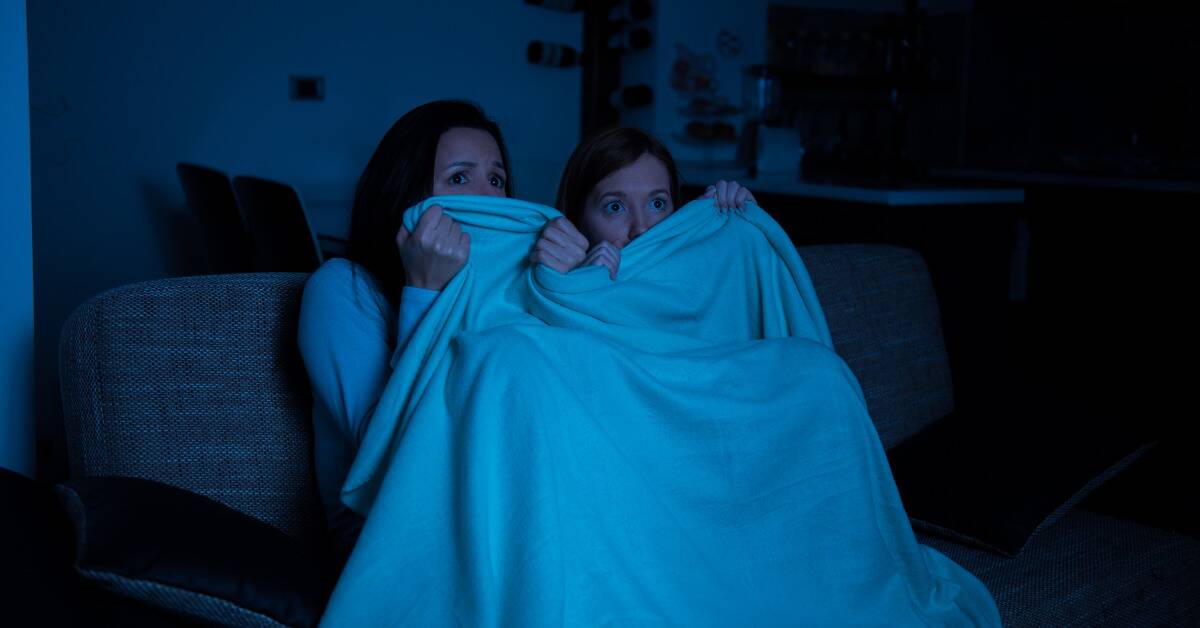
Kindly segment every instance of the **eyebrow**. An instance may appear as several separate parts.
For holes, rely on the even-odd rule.
[[[608,191],[601,194],[597,197],[602,199],[610,196],[624,199],[626,196],[624,192],[617,190],[613,191]],[[661,189],[650,190],[649,195],[663,195],[670,196],[668,190],[659,188]]]
[[[456,161],[443,168],[446,170],[457,167],[464,166],[470,168],[478,167],[478,162],[466,161]],[[502,171],[507,171],[501,161],[494,161],[491,165]]]

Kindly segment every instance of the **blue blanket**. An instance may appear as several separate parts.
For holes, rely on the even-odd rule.
[[[560,215],[552,208],[516,200],[464,197],[433,197],[405,214],[410,229],[427,206],[438,202],[472,237],[470,261],[441,293],[393,364],[394,371],[376,409],[342,494],[348,505],[369,517],[332,597],[322,624],[333,626],[763,626],[1000,625],[996,606],[984,586],[956,563],[915,541],[856,379],[835,352],[811,282],[790,240],[762,209],[720,215],[709,200],[690,203],[624,248],[615,282],[601,266],[582,267],[564,275],[526,260],[545,222]]]

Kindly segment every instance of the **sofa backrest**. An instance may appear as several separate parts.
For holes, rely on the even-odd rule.
[[[74,476],[122,475],[156,480],[202,494],[266,522],[303,541],[314,542],[324,533],[312,464],[311,390],[295,343],[299,305],[306,275],[299,273],[262,273],[176,278],[133,284],[105,292],[79,307],[64,325],[60,347],[60,374],[70,462]],[[891,447],[952,410],[952,389],[935,296],[922,258],[912,250],[878,245],[830,245],[799,247],[817,289],[837,350],[859,379],[884,447]]]
[[[892,447],[953,410],[953,392],[949,365],[942,335],[938,302],[923,258],[913,250],[887,245],[846,244],[797,247],[816,288],[836,349],[860,381],[870,412],[885,448]]]
[[[65,323],[60,342],[60,373],[69,458],[74,476],[135,476],[163,482],[199,493],[266,522],[307,543],[318,543],[324,531],[312,460],[311,393],[295,340],[304,273],[265,273],[176,278],[134,284],[110,290],[81,305]]]

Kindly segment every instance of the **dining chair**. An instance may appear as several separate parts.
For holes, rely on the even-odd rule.
[[[323,260],[322,253],[299,194],[292,185],[253,176],[234,176],[233,185],[237,200],[244,214],[253,246],[253,266],[256,272],[312,272],[320,266]]]
[[[230,179],[223,171],[187,162],[178,162],[176,169],[185,197],[187,205],[199,224],[204,235],[205,249],[210,271],[219,274],[251,272],[253,268],[251,244]]]

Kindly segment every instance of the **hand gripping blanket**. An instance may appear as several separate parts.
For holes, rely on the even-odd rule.
[[[615,282],[604,267],[588,266],[563,274],[527,260],[544,224],[560,214],[550,207],[509,199],[459,196],[431,198],[406,212],[405,223],[411,231],[424,208],[440,203],[471,237],[470,260],[436,299],[393,364],[394,370],[369,424],[342,494],[347,505],[368,516],[362,533],[332,596],[322,623],[331,626],[803,626],[1000,625],[995,603],[981,582],[941,554],[916,543],[856,380],[835,352],[807,271],[787,236],[761,208],[719,215],[709,199],[690,203],[624,248]]]

